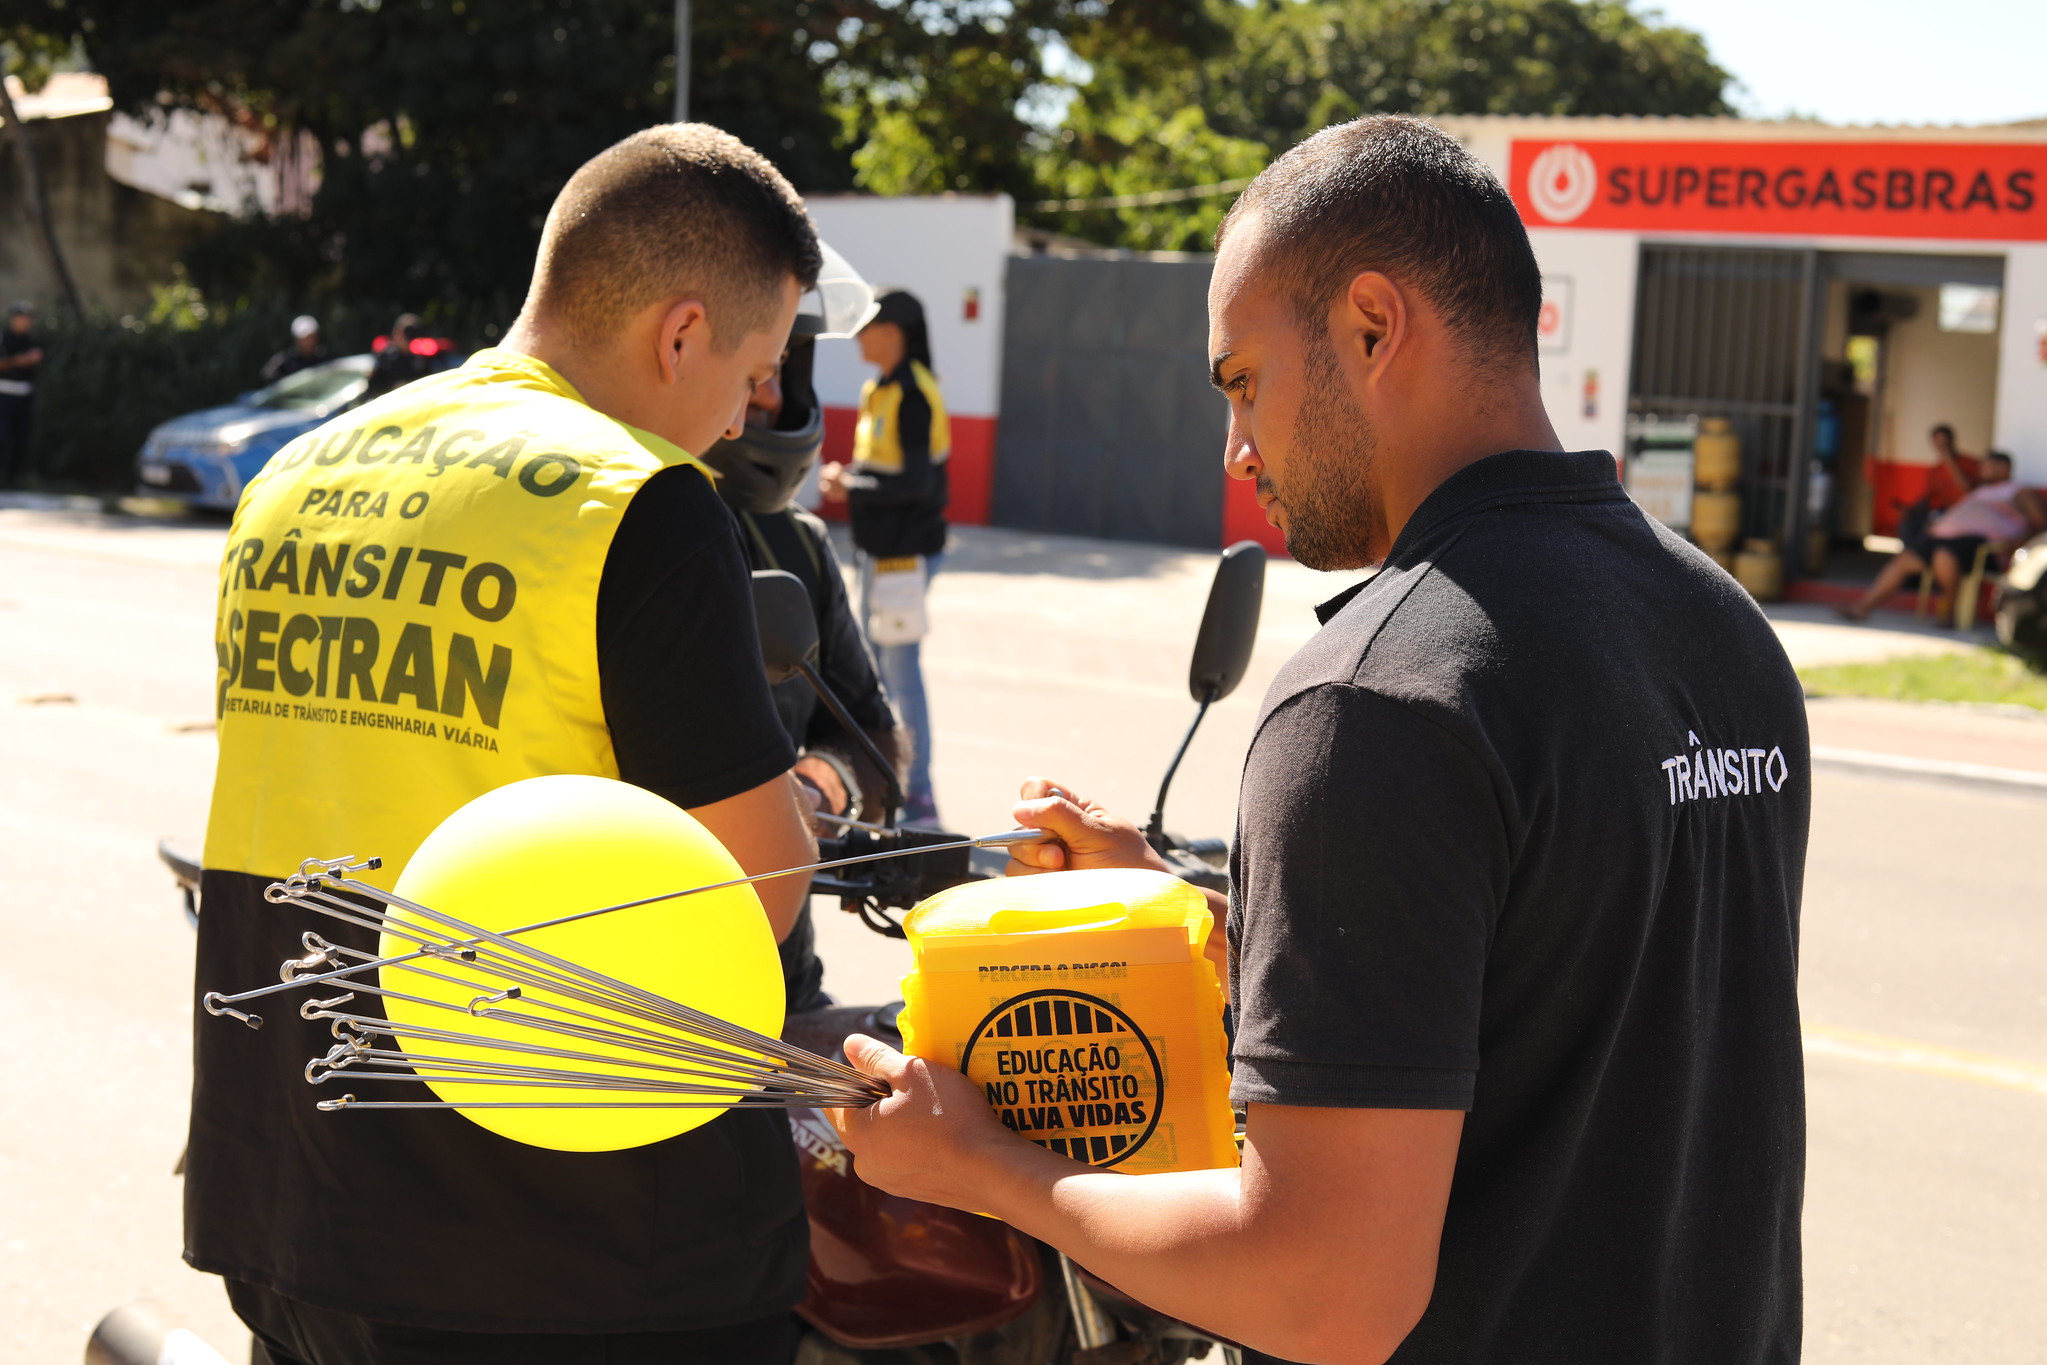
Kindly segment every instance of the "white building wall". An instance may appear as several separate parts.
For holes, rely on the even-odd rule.
[[[1998,370],[1999,336],[1992,334],[1941,331],[1938,314],[1939,288],[1931,286],[1904,288],[1892,286],[1885,293],[1909,295],[1919,304],[1915,317],[1893,325],[1888,338],[1887,377],[1876,435],[1879,458],[1902,464],[1931,465],[1936,460],[1928,435],[1935,424],[1952,426],[1960,450],[1979,455],[1992,444]]]
[[[1545,281],[1545,303],[1559,303],[1563,311],[1562,337],[1544,341],[1540,356],[1543,395],[1550,420],[1566,450],[1603,449],[1620,456],[1623,448],[1640,237],[1637,233],[1532,227],[1528,234]],[[1513,128],[1500,121],[1445,119],[1442,123],[1505,184],[1509,173]]]
[[[1998,365],[1997,402],[1994,443],[2013,454],[2019,480],[2033,486],[2047,485],[2047,244],[2026,244],[2007,247]]]
[[[924,303],[936,368],[950,413],[991,417],[999,411],[1004,279],[1014,231],[1014,202],[1007,196],[946,196],[928,197],[816,196],[805,202],[822,236],[874,285],[905,287]],[[872,375],[852,341],[832,341],[819,345],[815,379],[821,400],[828,407],[855,407],[862,382]],[[978,294],[978,316],[967,318],[969,290]]]
[[[1541,383],[1546,410],[1566,450],[1604,449],[1618,456],[1622,453],[1631,357],[1639,240],[1635,233],[1537,228],[1528,233],[1545,283],[1545,307],[1559,310],[1557,326],[1540,344]]]

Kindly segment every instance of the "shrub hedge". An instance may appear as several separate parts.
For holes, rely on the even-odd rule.
[[[289,342],[289,323],[299,309],[268,303],[247,303],[228,309],[211,307],[187,285],[162,288],[146,315],[93,316],[77,321],[47,313],[37,324],[48,354],[37,381],[35,422],[26,483],[46,489],[116,496],[135,491],[137,457],[150,429],[171,417],[227,402],[259,385],[263,362]],[[365,352],[402,309],[379,305],[315,308],[331,355]],[[468,348],[488,344],[504,324],[471,320],[466,327],[428,312],[428,328]]]

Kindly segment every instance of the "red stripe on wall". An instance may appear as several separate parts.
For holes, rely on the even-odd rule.
[[[1230,478],[1225,473],[1223,491],[1222,542],[1225,547],[1247,538],[1260,543],[1272,556],[1285,556],[1284,538],[1279,530],[1267,522],[1264,511],[1257,505],[1254,482]]]
[[[996,417],[951,414],[949,420],[954,448],[948,461],[950,484],[949,521],[957,524],[988,525],[992,494]],[[855,408],[826,406],[822,460],[850,463],[857,415]],[[828,504],[818,510],[829,520],[844,520],[845,506]]]

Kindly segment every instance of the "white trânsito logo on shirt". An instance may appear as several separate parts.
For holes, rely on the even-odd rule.
[[[1789,776],[1788,762],[1778,745],[1767,750],[1751,747],[1737,748],[1702,745],[1696,733],[1688,730],[1686,738],[1690,753],[1682,752],[1662,761],[1659,768],[1666,774],[1670,805],[1691,801],[1757,795],[1767,786],[1771,792],[1781,791]]]

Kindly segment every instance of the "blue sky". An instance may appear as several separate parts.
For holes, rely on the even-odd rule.
[[[1695,0],[1648,0],[1635,6],[1639,13],[1659,9],[1668,21],[1703,33],[1715,58],[1746,86],[1736,95],[1743,112],[1765,116],[1807,112],[1836,123],[1981,123],[2047,117],[2047,0]]]

